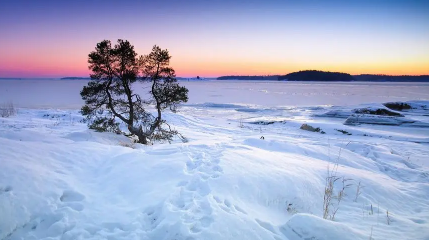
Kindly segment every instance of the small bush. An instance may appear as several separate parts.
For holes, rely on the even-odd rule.
[[[345,190],[352,185],[347,183],[351,179],[347,179],[343,177],[336,177],[336,167],[332,170],[328,169],[328,175],[326,178],[324,193],[323,212],[323,218],[326,219],[335,220],[335,216],[339,208],[341,202],[346,195]],[[339,191],[335,192],[334,187],[337,182],[341,183],[341,187]]]
[[[8,102],[0,105],[0,116],[5,118],[16,115],[17,112],[12,102]]]
[[[352,179],[347,179],[343,177],[340,177],[337,175],[338,171],[338,162],[341,156],[341,148],[336,162],[332,168],[328,164],[327,172],[327,176],[325,179],[325,183],[323,201],[323,218],[326,219],[335,220],[335,216],[343,199],[346,195],[345,190],[353,184],[347,183]],[[335,191],[335,185],[337,185],[341,183],[339,191]]]

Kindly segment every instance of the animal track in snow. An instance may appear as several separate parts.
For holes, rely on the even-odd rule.
[[[143,227],[144,230],[149,231],[153,230],[158,227],[158,226],[162,221],[164,218],[161,213],[162,211],[162,206],[152,206],[154,207],[150,207],[144,210],[141,215],[141,219]]]
[[[247,215],[247,212],[238,206],[234,205],[234,207],[237,211],[242,213],[243,214]]]
[[[277,234],[273,226],[269,223],[259,220],[260,219],[255,219],[256,222],[263,228],[271,232],[272,233]]]
[[[78,202],[67,202],[69,203],[65,204],[63,208],[69,208],[79,212],[84,210],[84,205]]]
[[[186,185],[186,189],[189,191],[193,191],[197,193],[202,196],[204,196],[208,195],[211,191],[211,190],[207,181],[205,181],[198,176],[194,176],[194,178]]]
[[[418,166],[404,159],[398,155],[394,155],[398,157],[391,159],[386,159],[385,154],[376,152],[379,151],[377,147],[371,146],[365,146],[363,153],[360,153],[361,155],[374,161],[375,165],[379,168],[380,171],[392,179],[401,181],[406,182],[410,182],[429,183],[429,178],[427,177],[427,173],[423,170],[418,168]]]
[[[224,170],[219,166],[220,160],[222,156],[221,149],[215,146],[198,145],[200,146],[189,146],[183,150],[187,152],[189,159],[186,163],[184,170],[185,173],[192,176],[189,181],[182,181],[177,184],[177,192],[173,193],[169,201],[175,211],[181,212],[182,223],[188,226],[190,233],[195,234],[199,233],[210,226],[214,221],[212,214],[213,210],[209,198],[211,192],[210,181],[220,177]]]
[[[425,220],[421,219],[413,218],[411,218],[409,219],[415,223],[420,224],[424,224],[427,222]]]
[[[35,214],[24,224],[16,227],[14,231],[10,233],[7,239],[20,239],[22,238],[27,239],[30,235],[32,239],[59,238],[64,240],[71,239],[77,239],[79,233],[71,231],[76,227],[76,222],[70,221],[71,215],[78,214],[85,209],[82,202],[85,198],[85,196],[75,191],[69,190],[65,190],[60,197],[51,202],[47,200],[46,204],[48,207]],[[12,191],[12,187],[6,187],[6,191]]]
[[[30,221],[18,228],[6,239],[14,239],[19,236],[26,236],[27,233],[35,239],[54,238],[61,236],[61,239],[73,239],[73,237],[70,237],[70,231],[75,228],[76,223],[72,222],[69,222],[69,218],[67,217],[67,213],[64,209],[60,208],[52,212],[41,214],[29,220]]]
[[[238,206],[237,205],[233,205],[228,199],[226,199],[223,201],[218,197],[217,196],[213,196],[213,198],[218,205],[221,209],[228,213],[239,213],[247,215],[247,212]]]
[[[4,192],[9,192],[13,190],[14,189],[10,186],[5,186],[7,187],[2,188],[4,187],[0,187],[0,194]]]
[[[194,174],[198,172],[202,175],[204,179],[215,178],[219,177],[222,172],[223,174],[223,169],[219,165],[221,156],[222,157],[221,153],[215,152],[207,152],[203,151],[201,152],[193,153],[189,153],[189,160],[186,164],[185,172],[189,174]],[[210,148],[207,145],[206,148]]]

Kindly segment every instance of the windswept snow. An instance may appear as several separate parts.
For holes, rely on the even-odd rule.
[[[429,128],[413,126],[394,126],[360,123],[356,125],[344,125],[345,120],[353,114],[353,109],[372,108],[384,108],[382,102],[408,100],[413,96],[396,94],[397,96],[370,104],[337,104],[349,98],[336,94],[331,103],[326,99],[313,106],[295,106],[284,104],[277,96],[278,106],[271,104],[272,96],[268,97],[267,104],[251,102],[244,104],[226,99],[222,102],[192,100],[181,108],[178,114],[166,113],[167,120],[189,139],[189,143],[158,144],[147,146],[132,143],[126,137],[110,133],[98,133],[88,130],[77,109],[78,102],[52,102],[34,101],[9,99],[19,104],[18,115],[0,119],[0,240],[25,239],[168,239],[186,240],[209,239],[256,239],[293,240],[312,239],[319,240],[342,239],[429,239]],[[334,221],[322,219],[323,194],[328,165],[331,168],[338,164],[337,176],[346,178],[351,185],[347,190]],[[400,111],[405,117],[397,117],[363,114],[372,117],[410,119],[416,122],[428,124],[429,118],[422,109]],[[224,88],[242,89],[260,84],[222,82]],[[325,134],[300,130],[303,123],[320,128]],[[403,92],[419,92],[421,88],[410,85]],[[424,98],[427,93],[418,98],[420,104],[429,104]],[[199,95],[212,91],[220,93],[220,89],[208,88]],[[264,83],[269,92],[277,87]],[[355,196],[360,182],[361,194]],[[213,84],[206,82],[190,84]],[[366,86],[356,83],[361,89]]]

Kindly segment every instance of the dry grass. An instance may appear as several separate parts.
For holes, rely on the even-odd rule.
[[[362,187],[360,180],[357,186],[356,193],[355,197],[354,202],[357,202],[358,197],[361,195],[361,192],[364,187],[363,185]]]
[[[323,211],[323,218],[326,219],[335,220],[335,216],[339,209],[341,202],[346,195],[345,190],[352,185],[347,183],[350,179],[345,178],[336,176],[336,169],[335,166],[333,170],[328,169],[328,176],[326,177],[324,194]],[[334,188],[336,184],[341,184],[341,188],[336,193]]]
[[[387,223],[389,226],[391,222],[390,214],[389,216],[389,212],[387,209],[386,213],[386,217]]]
[[[241,117],[240,115],[239,126],[240,128],[244,128],[243,119],[242,115]]]
[[[352,179],[347,179],[343,177],[338,177],[338,163],[341,156],[341,148],[337,160],[332,169],[328,164],[327,172],[327,176],[325,180],[324,194],[323,205],[323,218],[326,219],[335,220],[335,216],[339,209],[341,202],[346,195],[345,190],[353,184],[347,183]],[[337,191],[335,191],[335,186],[340,184],[340,189]]]

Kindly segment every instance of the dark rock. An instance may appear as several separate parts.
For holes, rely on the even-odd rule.
[[[412,106],[406,103],[400,102],[387,102],[389,103],[384,103],[383,105],[390,109],[398,111],[400,111],[412,109]]]
[[[320,130],[322,129],[318,128],[320,127],[315,128],[307,124],[302,124],[302,127],[301,125],[300,129],[312,132],[319,132],[323,134],[325,134],[325,132]]]
[[[366,108],[362,108],[360,109],[354,109],[353,112],[359,114],[366,114],[384,116],[392,116],[403,117],[405,116],[401,114],[396,112],[391,111],[387,109],[376,109]]]

